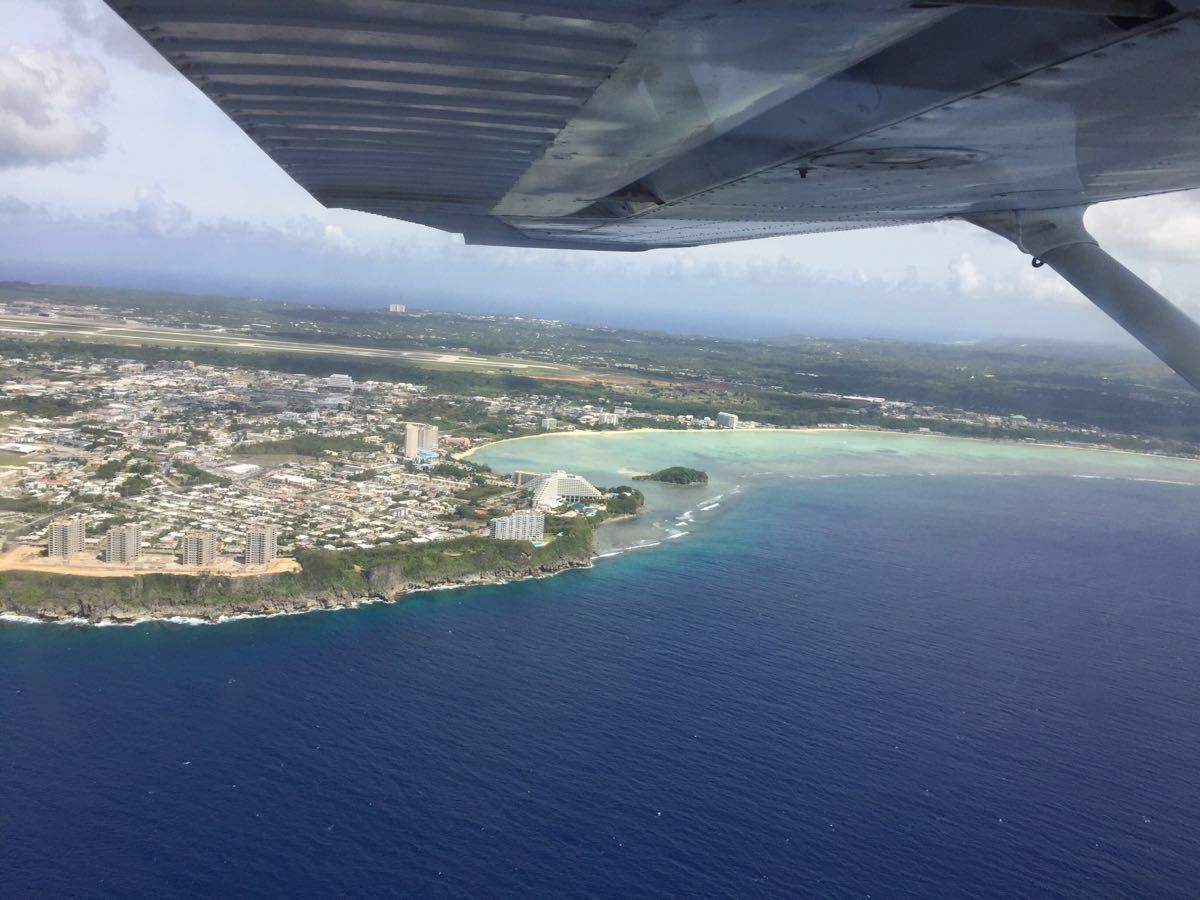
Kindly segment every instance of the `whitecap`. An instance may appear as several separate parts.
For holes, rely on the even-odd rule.
[[[23,624],[40,624],[43,620],[36,617],[6,612],[0,614],[0,621],[4,621]]]

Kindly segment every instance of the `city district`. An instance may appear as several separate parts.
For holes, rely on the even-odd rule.
[[[491,438],[444,432],[438,420],[410,421],[411,409],[475,412],[512,434],[624,425],[639,416],[634,409],[571,405],[545,395],[493,398],[431,395],[418,383],[356,382],[344,373],[313,377],[171,360],[147,363],[122,359],[66,359],[33,353],[24,358],[0,358],[0,367],[12,376],[0,382],[0,395],[7,409],[0,421],[0,570],[53,571],[91,576],[155,573],[242,575],[298,571],[293,554],[301,549],[358,550],[482,535],[498,540],[544,542],[545,516],[588,517],[611,508],[612,498],[580,476],[565,472],[517,472],[506,478],[453,455]],[[692,427],[737,428],[737,416],[719,412],[715,417],[676,417]]]

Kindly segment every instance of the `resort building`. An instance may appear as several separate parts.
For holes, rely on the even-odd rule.
[[[547,431],[556,429],[558,425],[557,419],[550,417],[541,419],[540,428]]]
[[[197,530],[185,534],[182,541],[181,558],[182,563],[187,566],[202,566],[211,564],[216,558],[216,539],[213,531]]]
[[[51,557],[68,558],[82,552],[84,546],[85,528],[83,520],[62,518],[51,522],[48,531],[47,555]]]
[[[436,451],[438,447],[438,427],[420,423],[407,423],[405,427],[405,438],[404,455],[406,459],[416,459],[422,451]]]
[[[489,534],[492,539],[501,540],[533,540],[542,539],[544,532],[544,515],[540,510],[529,509],[517,511],[507,516],[492,519],[489,524]]]
[[[724,412],[719,412],[717,416],[717,424],[719,428],[728,429],[735,429],[738,427],[739,417],[735,414]]]
[[[106,542],[105,560],[110,563],[127,564],[135,562],[140,555],[141,548],[142,530],[140,524],[132,523],[114,527],[108,530]]]
[[[604,426],[605,425],[619,425],[621,421],[621,417],[615,413],[603,412],[597,416],[597,424]]]
[[[535,481],[540,477],[539,473],[520,470],[517,470],[512,473],[511,478],[514,486],[521,487]]]
[[[277,557],[277,547],[279,528],[274,525],[256,525],[250,527],[246,538],[245,563],[251,566],[265,566]]]
[[[406,312],[406,305],[399,303],[391,303],[388,307],[388,312],[395,314],[402,314]]]
[[[531,483],[533,494],[533,508],[553,508],[565,502],[569,503],[602,498],[601,493],[583,477],[561,471],[541,475]]]

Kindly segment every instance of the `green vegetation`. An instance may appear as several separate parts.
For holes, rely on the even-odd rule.
[[[708,483],[708,474],[696,469],[680,466],[672,466],[647,475],[634,476],[634,480],[648,480],[679,485],[687,485]]]
[[[471,487],[460,491],[456,491],[455,496],[470,504],[480,504],[506,493],[510,493],[514,489],[509,485],[485,484],[475,484]]]
[[[400,544],[365,550],[302,550],[296,555],[302,571],[239,578],[161,574],[103,578],[54,573],[10,571],[0,573],[0,608],[29,613],[44,612],[49,605],[58,613],[99,617],[110,614],[126,616],[166,610],[183,610],[190,615],[212,615],[243,609],[267,609],[304,604],[324,595],[344,600],[374,596],[394,596],[412,589],[479,578],[512,577],[584,563],[591,557],[593,529],[588,522],[577,519],[547,519],[547,533],[553,540],[539,548],[526,541],[497,541],[475,536],[427,544]]]
[[[602,493],[606,495],[606,501],[605,512],[611,516],[624,516],[637,514],[644,504],[644,496],[641,491],[629,486],[619,486],[614,488],[600,489]]]
[[[112,479],[116,474],[124,469],[125,460],[116,458],[111,458],[100,464],[92,475],[93,478],[106,481]]]
[[[290,455],[318,457],[328,452],[341,453],[367,452],[375,448],[356,438],[326,437],[305,433],[287,439],[239,445],[236,452],[242,455]]]
[[[171,476],[183,487],[191,487],[206,484],[229,484],[229,479],[213,474],[187,462],[176,460],[171,463]]]
[[[64,398],[20,396],[0,396],[0,411],[14,412],[34,417],[47,418],[70,415],[85,407]]]
[[[134,521],[133,517],[126,514],[116,512],[112,512],[103,519],[97,522],[89,523],[86,527],[86,532],[88,536],[96,536],[105,534],[108,529]]]
[[[121,483],[117,488],[117,492],[123,497],[130,497],[142,493],[154,484],[153,480],[142,475],[135,474]]]
[[[355,592],[372,589],[388,579],[419,585],[451,581],[487,573],[550,567],[571,561],[581,561],[590,557],[592,530],[588,524],[579,520],[547,519],[546,530],[556,538],[544,547],[535,547],[527,541],[497,541],[481,537],[468,537],[426,544],[401,544],[364,550],[338,551],[308,550],[296,554],[303,570],[297,577],[309,590],[341,589]]]
[[[51,505],[29,496],[11,497],[0,497],[0,511],[45,515],[63,508]]]

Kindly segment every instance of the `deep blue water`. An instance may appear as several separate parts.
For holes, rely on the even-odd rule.
[[[208,627],[95,628],[0,627],[0,891],[5,897],[398,894],[429,896],[1200,896],[1200,597],[1200,488],[1048,478],[896,478],[807,483],[745,493],[686,538],[545,581],[424,596],[399,605]]]

